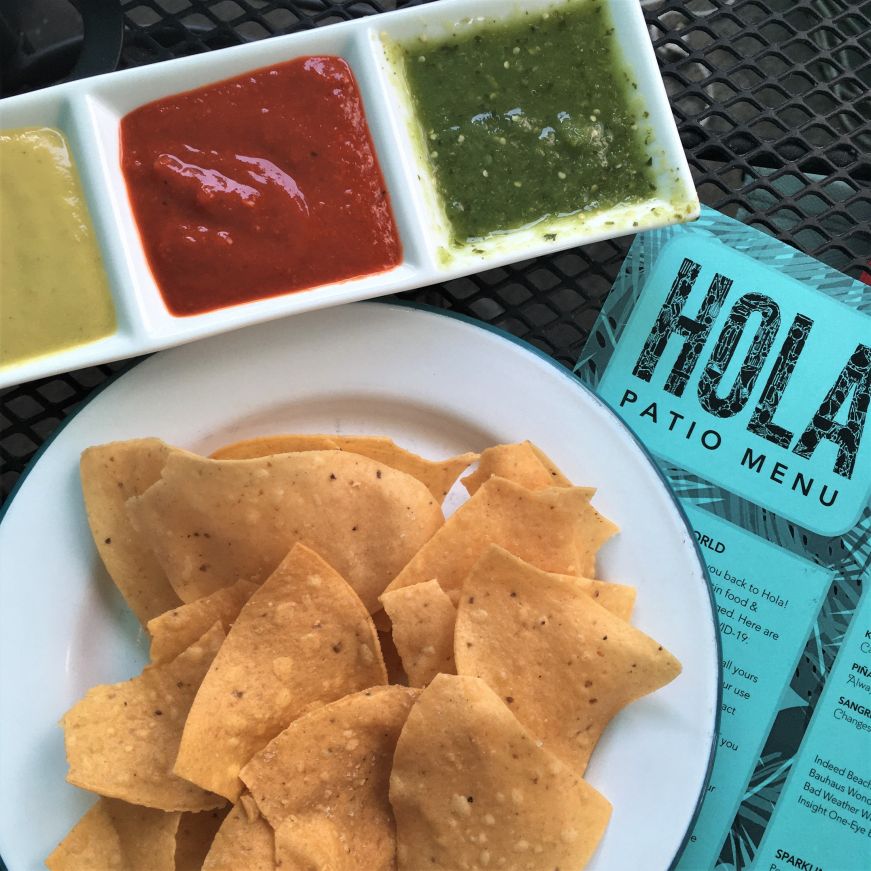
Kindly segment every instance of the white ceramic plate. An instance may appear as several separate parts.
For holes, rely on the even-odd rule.
[[[92,801],[91,796],[68,785],[59,717],[94,684],[119,681],[136,674],[146,662],[146,639],[102,568],[88,532],[78,479],[78,457],[87,445],[151,434],[195,451],[208,451],[227,441],[277,431],[384,433],[411,449],[435,457],[529,437],[545,449],[574,481],[600,488],[593,502],[623,530],[601,550],[600,576],[638,586],[635,624],[665,644],[683,663],[684,673],[667,688],[628,707],[611,723],[595,753],[587,777],[615,805],[611,825],[590,867],[593,871],[668,868],[685,838],[707,779],[719,704],[718,642],[708,585],[692,536],[675,501],[646,454],[613,413],[563,369],[528,346],[465,321],[414,308],[368,303],[313,313],[252,328],[153,356],[115,381],[69,421],[33,466],[11,503],[0,528],[0,853],[12,871],[34,871]]]

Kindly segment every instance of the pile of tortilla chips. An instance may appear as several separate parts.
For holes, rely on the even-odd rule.
[[[594,853],[610,818],[611,806],[582,776],[607,723],[628,703],[673,681],[681,669],[674,656],[629,623],[636,593],[632,587],[596,579],[596,554],[617,528],[593,508],[589,488],[574,487],[539,448],[526,441],[432,462],[377,436],[278,435],[234,443],[205,458],[149,438],[92,447],[82,455],[81,473],[87,517],[105,567],[150,637],[151,661],[141,674],[123,683],[93,687],[62,719],[71,782],[100,798],[47,859],[50,871],[479,871],[492,868],[579,871]],[[461,480],[470,497],[446,521],[440,505],[462,471],[477,461],[477,469]]]

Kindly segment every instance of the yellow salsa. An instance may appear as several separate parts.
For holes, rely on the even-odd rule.
[[[25,128],[0,132],[0,368],[103,338],[116,330],[114,306],[81,187],[65,138],[59,131],[48,128]]]

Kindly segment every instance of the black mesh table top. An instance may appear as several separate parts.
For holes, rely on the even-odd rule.
[[[769,233],[857,279],[871,280],[871,124],[871,0],[643,0],[642,4],[681,135],[702,202]],[[626,236],[406,293],[406,297],[476,317],[527,340],[568,366],[575,361],[632,240]],[[419,4],[414,0],[123,0],[123,31],[119,67],[132,67]],[[125,362],[38,380],[0,392],[0,484],[4,501],[34,453],[68,415]],[[83,18],[91,3],[78,3]]]

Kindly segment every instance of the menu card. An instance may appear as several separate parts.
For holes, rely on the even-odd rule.
[[[683,505],[709,571],[722,639],[722,703],[713,774],[677,871],[795,871],[866,871],[871,868],[871,591],[871,420],[871,289],[770,237],[708,208],[697,222],[638,235],[574,370],[628,425],[651,452]]]

